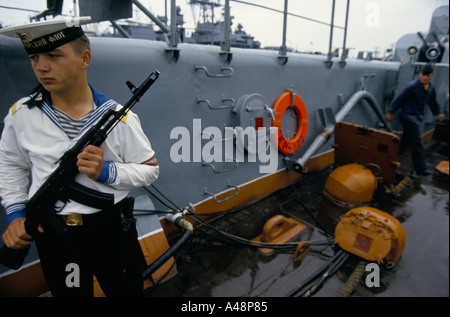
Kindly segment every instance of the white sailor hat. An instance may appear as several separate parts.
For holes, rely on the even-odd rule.
[[[69,17],[71,18],[57,19],[30,23],[16,26],[8,27],[0,29],[0,33],[7,36],[20,38],[28,54],[47,52],[78,38],[84,34],[81,24],[88,23],[91,19],[91,17]]]

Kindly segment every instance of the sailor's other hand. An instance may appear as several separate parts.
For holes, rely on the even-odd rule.
[[[26,218],[25,217],[21,217],[16,219],[11,222],[2,236],[4,242],[7,247],[13,249],[23,249],[30,246],[32,242],[32,237],[26,232],[24,223]]]
[[[103,151],[98,147],[92,145],[88,145],[77,157],[78,161],[77,162],[78,169],[80,173],[86,174],[89,178],[93,179],[97,179],[100,175],[103,167]]]
[[[385,116],[385,118],[388,122],[392,121],[393,117],[391,112],[387,112]]]

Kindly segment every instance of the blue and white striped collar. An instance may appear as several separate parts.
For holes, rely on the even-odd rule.
[[[119,104],[102,93],[98,91],[89,84],[93,94],[94,104],[95,104],[94,111],[92,115],[81,130],[80,134],[88,128],[93,124],[108,110],[113,107]],[[57,118],[54,112],[50,97],[50,93],[44,89],[42,89],[31,95],[29,97],[35,101],[39,100],[43,100],[39,107],[49,118],[50,120],[62,130],[64,131]],[[42,92],[42,96],[38,96],[36,95]]]

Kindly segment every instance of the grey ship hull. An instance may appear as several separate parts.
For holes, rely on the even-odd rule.
[[[207,133],[199,132],[211,127],[217,127],[225,140],[225,128],[236,128],[243,120],[237,111],[238,104],[247,96],[255,94],[263,96],[270,108],[280,95],[290,90],[302,97],[308,111],[308,125],[307,136],[301,148],[289,158],[295,160],[302,157],[315,138],[326,127],[321,119],[321,109],[331,108],[335,115],[356,92],[363,90],[372,95],[383,113],[397,90],[416,76],[415,67],[397,62],[389,62],[347,59],[345,65],[340,64],[338,59],[333,59],[331,67],[326,66],[326,56],[288,54],[287,64],[274,51],[233,49],[231,62],[226,60],[219,47],[212,46],[181,44],[177,46],[179,57],[176,61],[164,42],[129,39],[92,38],[93,58],[89,73],[89,81],[94,87],[120,102],[125,102],[130,94],[124,81],[140,82],[155,68],[161,72],[160,79],[133,110],[139,115],[144,130],[156,151],[161,170],[159,178],[155,185],[178,205],[184,207],[192,203],[198,212],[214,212],[236,207],[256,200],[290,184],[286,176],[285,155],[277,151],[275,164],[276,168],[268,173],[261,173],[260,168],[269,164],[258,159],[251,161],[246,151],[243,161],[226,160],[224,149],[220,161],[205,164],[202,156],[195,152],[195,145],[202,150],[213,145]],[[0,96],[1,116],[5,116],[9,107],[17,100],[31,91],[37,84],[28,61],[19,41],[0,36],[1,66],[0,79],[2,83]],[[362,100],[345,116],[344,121],[370,127],[379,127],[383,120]],[[438,98],[441,105],[448,104],[448,64],[437,64],[436,76]],[[325,167],[333,161],[330,137],[314,154],[309,171]],[[174,146],[180,141],[180,136],[173,132],[179,127],[188,132],[190,153],[186,161],[176,162]],[[139,224],[141,238],[162,231],[155,216],[140,217]],[[430,132],[434,118],[427,113],[423,133]],[[147,209],[166,209],[156,201],[150,201],[146,197]],[[249,122],[257,116],[264,116],[264,122],[270,126],[271,115],[269,111],[255,114]],[[27,258],[29,265],[35,265],[38,258],[33,250]],[[8,277],[12,272],[0,266],[0,278]],[[133,194],[139,197],[146,193],[137,189]],[[0,228],[2,232],[6,226],[3,214]],[[301,175],[292,171],[292,180],[298,179]],[[395,131],[399,124],[393,123],[392,127]]]

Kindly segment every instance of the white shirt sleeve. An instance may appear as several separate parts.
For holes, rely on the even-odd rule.
[[[113,164],[109,168],[109,177],[107,183],[114,188],[118,190],[128,190],[149,185],[155,181],[159,174],[159,166],[152,166],[142,163],[152,158],[155,154],[148,139],[142,129],[138,116],[130,111],[125,122],[120,122],[120,129],[113,130],[102,147],[104,147],[104,160]]]
[[[4,121],[4,126],[0,142],[0,196],[2,199],[2,204],[6,210],[7,216],[15,212],[20,212],[24,216],[25,204],[28,200],[29,176],[31,166],[29,157],[26,152],[20,148],[18,140],[19,136],[16,127],[21,122],[17,122],[15,112],[19,111],[19,103],[16,103],[10,110]]]

